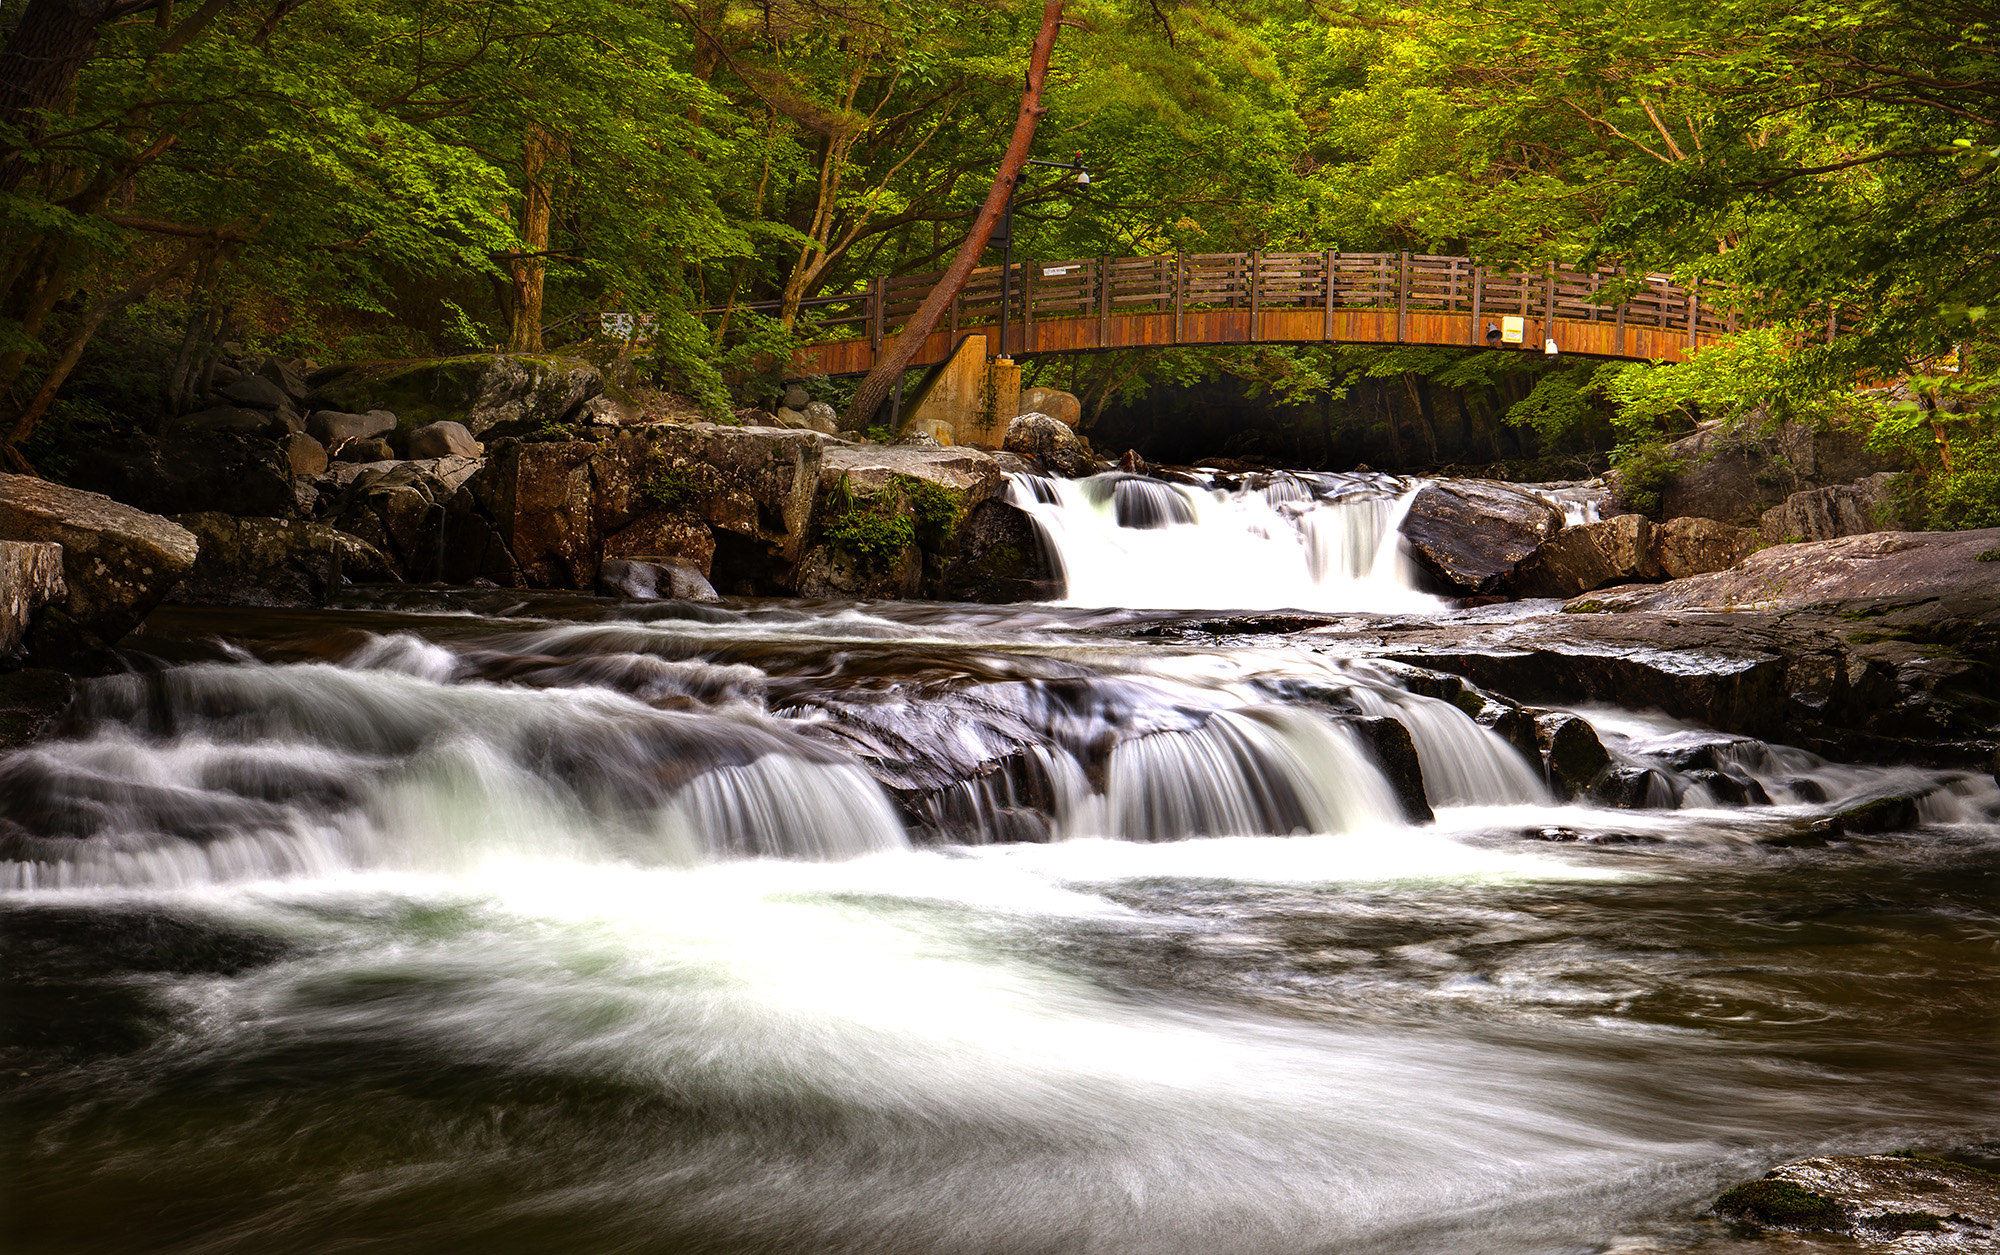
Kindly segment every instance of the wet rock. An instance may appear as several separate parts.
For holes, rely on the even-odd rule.
[[[438,580],[460,584],[480,577],[507,586],[523,582],[517,565],[489,515],[482,512],[465,486],[482,465],[471,459],[447,458],[363,466],[341,493],[328,522],[380,550],[400,577],[417,583]]]
[[[1635,764],[1614,763],[1607,767],[1591,782],[1586,794],[1588,799],[1600,805],[1622,809],[1673,809],[1678,803],[1678,795],[1671,780],[1660,771]]]
[[[1137,475],[1151,475],[1152,468],[1136,450],[1129,449],[1119,458],[1118,467],[1122,473]]]
[[[450,457],[478,458],[482,452],[481,446],[461,423],[445,420],[416,428],[409,434],[408,455],[411,459]]]
[[[220,431],[264,435],[289,429],[269,411],[221,405],[179,417],[170,424],[170,430],[177,432],[213,432]]]
[[[1642,515],[1630,514],[1576,527],[1566,527],[1544,542],[1518,566],[1511,581],[1517,596],[1567,598],[1605,585],[1660,578],[1663,573],[1654,554],[1654,527]]]
[[[1861,477],[1898,469],[1893,461],[1867,449],[1864,432],[1835,428],[1820,430],[1792,422],[1767,431],[1755,417],[1739,425],[1716,421],[1702,424],[1695,433],[1667,446],[1664,454],[1685,464],[1661,488],[1659,518],[1702,517],[1740,526],[1757,528],[1765,511],[1782,505],[1793,493],[1838,484],[1848,484]]]
[[[1009,423],[1003,442],[1004,450],[1033,460],[1054,475],[1073,478],[1093,474],[1098,466],[1088,447],[1071,427],[1046,414],[1037,412],[1021,413]]]
[[[405,432],[443,419],[461,422],[474,437],[482,437],[489,428],[504,424],[528,427],[571,421],[584,402],[607,391],[599,369],[580,359],[524,355],[469,355],[451,358],[351,365],[320,372],[311,378],[315,398],[328,407],[356,413],[378,408],[392,411]]]
[[[386,436],[397,428],[397,420],[394,414],[385,410],[357,413],[328,410],[317,410],[308,417],[306,428],[307,433],[330,449],[352,440],[362,440]]]
[[[18,748],[30,743],[46,732],[67,709],[75,696],[75,681],[68,673],[54,669],[30,668],[0,675],[0,751]]]
[[[280,442],[288,468],[294,477],[312,477],[324,473],[330,461],[325,446],[315,438],[303,432],[292,434]]]
[[[198,537],[201,552],[172,597],[187,603],[259,606],[304,606],[322,604],[336,587],[332,582],[390,582],[398,579],[392,564],[373,544],[329,526],[291,519],[244,517],[212,512],[179,515],[173,520]]]
[[[1039,413],[1045,414],[1072,428],[1079,427],[1082,417],[1080,400],[1072,394],[1056,389],[1036,386],[1025,389],[1021,392],[1018,414]]]
[[[1611,760],[1592,727],[1581,717],[1563,712],[1552,712],[1537,717],[1535,722],[1537,746],[1551,790],[1559,800],[1570,800],[1586,793],[1592,784],[1610,765]]]
[[[81,449],[69,479],[73,486],[100,493],[147,512],[166,515],[209,509],[223,503],[246,514],[287,517],[299,509],[288,452],[272,439],[232,432],[204,432],[158,438],[134,436]]]
[[[62,547],[59,543],[0,540],[0,662],[14,657],[24,644],[35,615],[44,605],[61,602],[65,596]]]
[[[0,474],[0,539],[60,544],[65,597],[44,607],[30,634],[30,655],[39,661],[60,662],[106,648],[121,639],[161,600],[194,563],[199,548],[195,537],[179,525],[101,496],[23,476]]]
[[[1914,827],[1920,822],[1920,803],[1929,790],[1914,790],[1873,799],[1844,809],[1816,822],[1816,830],[1830,834],[1864,835],[1903,830]]]
[[[279,384],[261,376],[251,375],[240,377],[218,390],[221,396],[240,405],[267,411],[291,408],[291,398]]]
[[[1847,484],[1795,492],[1781,505],[1763,513],[1759,533],[1766,544],[1802,543],[1899,528],[1901,515],[1890,486],[1897,476],[1892,472],[1882,472]]]
[[[1413,741],[1405,725],[1392,717],[1360,717],[1350,723],[1370,757],[1382,772],[1401,805],[1407,820],[1414,824],[1434,822],[1435,817],[1424,786],[1421,763]]]
[[[669,561],[645,562],[620,559],[608,559],[600,565],[597,590],[606,595],[642,600],[672,599],[702,601],[719,600],[717,593],[702,573],[690,564]]]
[[[1659,566],[1670,579],[1726,570],[1737,565],[1761,545],[1758,532],[1705,518],[1675,518],[1654,529],[1654,551]]]
[[[996,497],[972,506],[956,536],[957,553],[948,559],[935,595],[948,599],[999,604],[1030,600],[1046,600],[1061,596],[1061,586],[1037,527],[1023,512]]]
[[[1977,556],[2000,545],[2000,528],[1959,532],[1879,532],[1827,541],[1768,547],[1752,553],[1737,567],[1674,581],[1654,588],[1617,590],[1573,603],[1565,609],[1614,612],[1705,609],[1791,611],[1831,602],[1875,598],[1932,598],[1960,593],[1981,595],[2000,592],[2000,571]]]
[[[1810,1158],[1775,1167],[1764,1179],[1727,1190],[1716,1202],[1717,1212],[1758,1226],[1805,1231],[1847,1232],[1867,1246],[1894,1243],[1895,1248],[1940,1252],[1991,1251],[1996,1226],[2000,1226],[2000,1175],[1948,1160],[1905,1153],[1886,1155]],[[1921,1234],[1920,1246],[1906,1246],[1906,1234]]]
[[[1465,480],[1425,485],[1414,497],[1401,528],[1419,564],[1446,584],[1469,593],[1494,592],[1522,561],[1563,527],[1563,514],[1549,503],[1509,485],[1484,481]]]
[[[1702,769],[1685,773],[1688,784],[1701,786],[1718,804],[1727,806],[1766,805],[1770,803],[1769,795],[1754,779],[1714,769]]]
[[[379,438],[360,438],[341,441],[336,448],[333,456],[338,460],[344,462],[366,464],[396,461],[394,450],[387,441]]]

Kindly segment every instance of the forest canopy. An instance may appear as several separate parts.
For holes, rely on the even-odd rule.
[[[666,378],[715,407],[743,364],[811,329],[801,301],[859,289],[874,276],[939,269],[965,235],[1007,142],[1041,5],[970,0],[480,0],[6,0],[0,6],[0,395],[10,454],[42,415],[94,401],[62,386],[95,336],[121,322],[148,325],[179,348],[119,405],[154,421],[189,405],[202,352],[224,338],[324,361],[484,350],[542,351],[606,308],[652,313]],[[1018,200],[1015,255],[1047,258],[1176,251],[1413,249],[1507,262],[1596,261],[1726,283],[1760,334],[1701,370],[1642,366],[1564,377],[1525,417],[1557,425],[1580,397],[1613,403],[1634,447],[1718,411],[1811,417],[1853,409],[1928,474],[1934,523],[2000,523],[1992,329],[2000,318],[2000,37],[1986,8],[1959,0],[1728,0],[1238,4],[1192,0],[1082,0],[1067,7],[1036,143],[1042,157],[1085,155],[1093,181],[1030,180]],[[1226,370],[1302,396],[1372,369],[1345,357],[1215,355],[1205,363],[1155,358],[1097,363],[1103,385]],[[1908,379],[1901,401],[1848,400],[1858,389]],[[697,319],[693,311],[755,302],[767,311]],[[1467,370],[1446,354],[1424,371]],[[1850,334],[1818,335],[1835,313]]]

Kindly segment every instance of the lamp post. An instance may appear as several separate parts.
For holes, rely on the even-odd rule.
[[[1011,266],[1012,220],[1015,193],[1027,174],[1023,171],[1015,177],[1009,187],[1007,205],[995,233],[998,241],[990,239],[988,243],[998,242],[1003,248],[1002,290],[997,357],[1006,358],[1008,354],[1009,317],[1011,303]],[[1028,158],[1026,164],[1072,171],[1076,173],[1075,184],[1088,187],[1091,177],[1078,151],[1069,163]]]

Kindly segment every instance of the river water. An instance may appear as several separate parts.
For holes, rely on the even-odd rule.
[[[1625,768],[1651,771],[1650,809],[1555,804],[1531,763],[1453,704],[1411,691],[1407,674],[1298,636],[1179,638],[1148,605],[1455,613],[1417,588],[1393,542],[1400,487],[1301,481],[1306,498],[1255,484],[1118,507],[1116,484],[1016,485],[1059,519],[1069,604],[1013,607],[755,602],[651,604],[498,592],[373,594],[326,612],[166,608],[131,643],[132,672],[88,682],[59,735],[0,760],[6,1247],[9,1251],[1173,1252],[1733,1250],[1749,1242],[1705,1213],[1718,1190],[1784,1159],[1821,1151],[1993,1147],[2000,786],[1971,774],[1842,765],[1625,710],[1583,711]],[[1411,823],[1365,732],[1386,714],[1409,729],[1435,821]],[[1858,799],[1919,795],[1910,830],[1827,840],[1814,821]],[[1213,586],[1155,536],[1244,557]]]

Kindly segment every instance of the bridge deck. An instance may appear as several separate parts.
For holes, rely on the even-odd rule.
[[[1695,293],[1658,275],[1636,276],[1611,267],[1585,271],[1554,266],[1526,272],[1480,265],[1468,258],[1431,255],[1323,252],[1206,254],[1018,263],[1012,268],[1007,345],[1000,346],[1001,267],[976,270],[911,363],[919,367],[943,360],[960,335],[984,333],[991,352],[1026,355],[1156,347],[1253,343],[1321,343],[1492,346],[1488,329],[1513,316],[1524,323],[1522,351],[1538,351],[1552,337],[1562,352],[1584,356],[1674,361],[1736,329],[1736,316],[1721,301],[1721,289]],[[801,309],[828,337],[804,349],[795,365],[803,371],[837,376],[867,372],[941,276],[926,274],[876,279],[863,292],[806,301]]]

